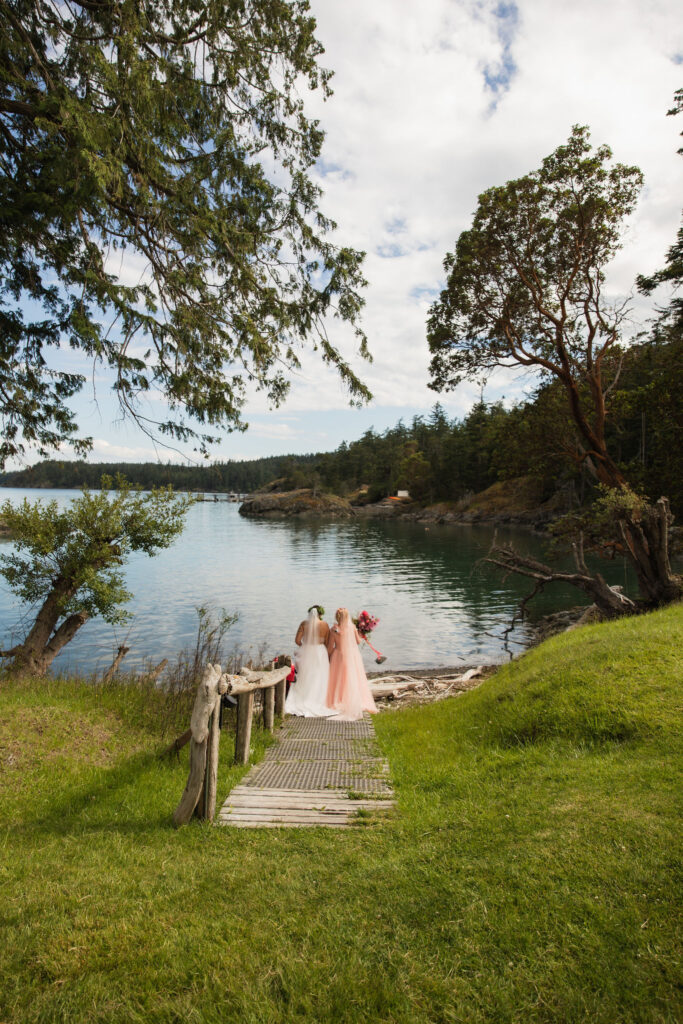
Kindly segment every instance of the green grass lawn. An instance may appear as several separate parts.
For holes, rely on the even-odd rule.
[[[399,803],[393,818],[353,829],[231,830],[196,823],[175,832],[170,817],[185,784],[187,764],[158,759],[161,742],[150,723],[149,709],[123,687],[100,690],[77,683],[2,684],[0,696],[0,1022],[359,1022],[606,1022],[675,1022],[681,1018],[679,944],[681,745],[679,722],[683,640],[683,608],[585,629],[553,639],[502,670],[475,691],[435,705],[384,713],[375,720],[379,740],[389,760]],[[245,771],[231,767],[230,736],[222,738],[220,799]],[[256,734],[254,756],[261,756],[265,738]]]

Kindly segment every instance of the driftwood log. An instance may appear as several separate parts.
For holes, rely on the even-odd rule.
[[[165,658],[154,667],[147,673],[145,674],[145,678],[151,681],[155,681],[159,677],[163,670],[167,667],[168,663],[168,659]]]
[[[169,756],[180,751],[190,740],[192,736],[192,732],[191,729],[187,729],[184,733],[177,737],[163,753],[161,757]]]
[[[236,764],[247,764],[249,756],[254,700],[254,689],[239,693],[238,697],[237,722],[234,759]]]
[[[275,715],[284,720],[285,714],[286,688],[286,676],[278,682],[275,687]]]
[[[263,696],[263,723],[266,730],[272,734],[274,726],[275,702],[275,686],[265,689]]]
[[[242,669],[238,675],[225,676],[228,683],[227,693],[234,696],[252,691],[281,686],[283,693],[286,678],[290,671],[290,667],[286,665],[273,670],[259,671],[254,671],[247,669]]]
[[[129,652],[130,648],[124,645],[120,645],[117,653],[111,665],[104,674],[101,682],[105,683],[109,682],[118,669],[125,655]]]
[[[474,681],[481,677],[485,670],[483,665],[455,675],[446,671],[441,675],[437,669],[434,675],[415,677],[405,674],[389,674],[371,679],[371,691],[380,708],[386,707],[388,703],[403,702],[410,704],[435,702],[466,691],[477,685]]]

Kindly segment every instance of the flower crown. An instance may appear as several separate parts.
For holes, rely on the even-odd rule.
[[[308,608],[309,614],[311,610],[316,609],[319,616],[321,618],[324,616],[325,610],[323,606],[314,604]]]

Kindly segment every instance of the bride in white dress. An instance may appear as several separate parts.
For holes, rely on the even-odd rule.
[[[329,636],[329,625],[320,619],[317,606],[312,606],[307,619],[300,624],[294,641],[302,648],[296,659],[297,673],[296,681],[291,685],[285,707],[285,713],[307,717],[327,717],[336,713],[326,705],[326,698],[329,675],[329,660],[326,646]]]

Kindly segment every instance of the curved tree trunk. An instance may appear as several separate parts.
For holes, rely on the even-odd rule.
[[[655,505],[647,504],[639,509],[639,519],[624,511],[617,523],[624,543],[627,557],[634,567],[644,607],[655,608],[680,599],[683,595],[682,579],[672,572],[669,558],[668,537],[673,520],[668,499],[661,496]],[[567,391],[571,414],[585,445],[583,458],[598,482],[615,491],[628,492],[628,484],[622,472],[608,451],[605,436],[606,407],[600,367],[596,362],[588,381],[593,399],[593,423],[589,423],[582,407],[578,388],[569,371],[558,374]]]
[[[57,627],[63,605],[72,595],[64,581],[58,580],[38,612],[36,619],[25,640],[10,650],[0,652],[3,656],[12,658],[11,672],[18,676],[34,675],[39,676],[45,675],[54,659],[89,618],[89,614],[84,611],[78,611],[67,618]]]
[[[639,521],[629,518],[621,521],[619,525],[629,559],[634,567],[643,601],[647,606],[655,608],[680,599],[683,595],[682,579],[672,572],[669,556],[669,533],[673,520],[668,499],[662,496],[654,506],[647,504]]]

